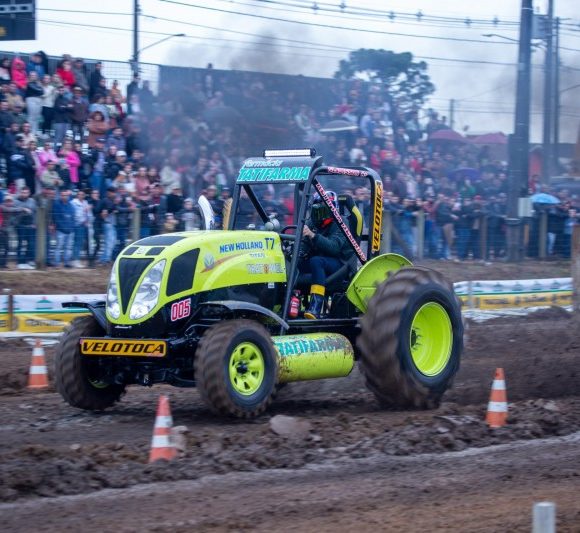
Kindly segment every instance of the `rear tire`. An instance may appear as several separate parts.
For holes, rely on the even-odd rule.
[[[207,330],[200,340],[195,356],[195,380],[201,397],[209,408],[217,414],[242,418],[249,418],[257,416],[266,410],[275,395],[278,377],[278,355],[268,331],[260,324],[251,320],[237,319],[218,323]]]
[[[361,332],[356,343],[360,354],[359,364],[368,387],[383,406],[403,408],[433,408],[438,405],[443,394],[450,386],[459,368],[461,351],[463,346],[463,327],[460,305],[451,285],[438,272],[422,267],[410,267],[399,270],[378,286],[376,292],[369,301],[367,311],[361,320]]]
[[[93,316],[82,316],[74,319],[65,331],[56,351],[54,364],[56,389],[68,404],[81,409],[95,411],[101,411],[115,404],[125,392],[126,385],[114,385],[99,383],[97,375],[91,375],[92,369],[87,357],[81,354],[79,340],[83,337],[97,337],[103,335],[103,331]]]

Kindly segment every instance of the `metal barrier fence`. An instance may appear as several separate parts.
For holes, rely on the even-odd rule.
[[[505,259],[505,227],[490,226],[488,217],[482,216],[475,220],[475,228],[465,231],[440,227],[429,220],[424,211],[418,210],[413,217],[413,224],[401,223],[401,218],[389,211],[383,212],[383,235],[381,253],[394,252],[415,259],[448,259],[492,261]],[[549,232],[548,213],[544,211],[531,218],[524,219],[521,245],[526,252],[526,256],[539,259],[546,259],[552,256],[570,257],[570,234]],[[38,268],[44,268],[54,247],[56,240],[49,230],[50,225],[46,208],[39,206],[37,210],[36,225],[35,262]],[[129,225],[126,229],[127,242],[117,244],[117,249],[128,243],[143,237],[141,211],[136,207],[129,215]],[[93,249],[102,250],[102,237],[97,233],[98,242],[92,242],[90,248],[86,242],[82,249],[82,258],[96,258],[89,250]],[[17,232],[13,229],[9,237],[9,257],[16,256],[17,242]],[[152,234],[161,232],[162,227],[152,228]]]
[[[420,210],[415,212],[412,223],[389,211],[383,213],[383,226],[382,253],[395,252],[416,259],[439,259],[478,260],[487,261],[504,259],[506,250],[506,234],[504,225],[498,225],[495,220],[490,225],[490,217],[484,215],[475,219],[471,228],[442,227],[429,220],[424,211]],[[562,230],[554,231],[549,225],[549,212],[541,211],[534,216],[523,219],[522,246],[526,257],[541,259],[546,259],[553,256],[570,257],[571,251],[571,225],[563,225]]]

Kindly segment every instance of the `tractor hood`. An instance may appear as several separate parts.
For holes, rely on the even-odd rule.
[[[195,294],[242,285],[286,282],[285,260],[281,248],[279,235],[273,232],[257,231],[192,231],[167,234],[144,238],[125,248],[116,259],[111,275],[107,296],[107,318],[113,324],[136,324],[146,321],[167,305]]]

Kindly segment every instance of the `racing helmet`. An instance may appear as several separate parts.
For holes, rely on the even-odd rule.
[[[330,209],[321,196],[317,192],[313,197],[310,218],[315,226],[321,226],[324,221],[332,216]],[[326,194],[336,208],[338,208],[338,198],[335,192],[331,191],[327,191]]]

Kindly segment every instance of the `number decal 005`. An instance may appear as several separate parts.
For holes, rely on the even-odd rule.
[[[186,299],[173,303],[171,307],[171,321],[179,320],[189,316],[191,313],[191,303],[190,299]]]

